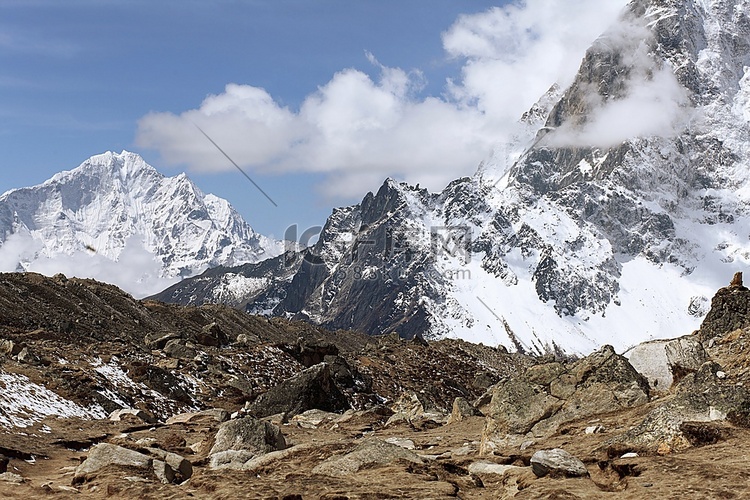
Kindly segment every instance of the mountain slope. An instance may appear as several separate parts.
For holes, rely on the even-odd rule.
[[[373,334],[395,331],[403,336],[456,337],[506,346],[528,352],[562,351],[584,353],[608,342],[620,350],[650,338],[676,336],[691,332],[706,312],[711,291],[750,262],[748,203],[750,198],[750,34],[749,1],[635,0],[628,5],[620,20],[588,50],[574,83],[567,89],[552,88],[521,120],[517,144],[499,148],[472,178],[455,180],[439,195],[388,180],[375,195],[369,194],[359,205],[335,211],[286,288],[272,314],[303,317],[332,328],[357,328]]]
[[[163,176],[136,154],[127,152],[117,154],[109,152],[90,158],[74,170],[60,173],[38,186],[12,190],[0,196],[0,264],[7,270],[35,270],[92,276],[86,272],[114,270],[120,274],[137,274],[128,289],[138,294],[148,294],[147,282],[163,278],[184,277],[220,264],[233,265],[260,260],[280,254],[283,245],[257,234],[225,200],[201,192],[184,173],[171,178]],[[118,261],[123,269],[117,271],[110,261]]]

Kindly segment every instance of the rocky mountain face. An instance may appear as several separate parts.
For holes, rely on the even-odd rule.
[[[203,194],[184,173],[175,177],[164,177],[136,154],[127,152],[117,154],[109,152],[90,158],[74,170],[60,173],[41,185],[8,191],[0,197],[0,264],[8,270],[48,269],[43,263],[48,261],[78,263],[78,270],[95,268],[98,257],[119,262],[137,279],[186,277],[217,265],[234,265],[262,260],[280,254],[282,245],[256,233],[226,201],[215,196]],[[148,294],[148,290],[139,290],[135,280],[128,288],[134,293]]]
[[[750,180],[750,22],[748,1],[703,1],[635,0],[628,5],[620,21],[590,47],[573,84],[565,90],[555,86],[522,118],[516,143],[499,148],[472,178],[457,179],[439,194],[387,180],[377,193],[367,195],[358,205],[333,211],[315,244],[288,268],[287,278],[228,301],[250,311],[304,319],[331,328],[354,328],[373,334],[396,332],[403,337],[458,337],[527,352],[589,352],[608,342],[621,351],[644,340],[678,335],[696,328],[708,309],[708,298],[728,274],[745,267],[750,260],[748,205]],[[175,286],[158,297],[185,304],[221,300],[237,285],[257,278],[252,268],[208,274]]]
[[[345,331],[330,332],[306,323],[254,316],[226,306],[176,306],[148,300],[138,301],[115,287],[94,281],[27,274],[0,274],[0,496],[37,498],[42,495],[144,498],[368,498],[661,498],[738,498],[747,481],[747,459],[740,451],[750,445],[750,328],[745,309],[750,293],[737,279],[717,293],[700,331],[684,337],[645,344],[621,357],[608,344],[584,358],[536,357],[458,340],[405,340],[394,334],[376,337]]]

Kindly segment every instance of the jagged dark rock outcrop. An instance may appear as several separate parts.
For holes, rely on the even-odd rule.
[[[704,341],[725,333],[750,326],[750,290],[742,285],[742,274],[738,273],[730,285],[719,290],[711,301],[711,308],[700,327],[699,337]]]

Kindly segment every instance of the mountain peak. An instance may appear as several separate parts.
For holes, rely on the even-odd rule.
[[[236,265],[260,260],[280,254],[284,245],[257,234],[225,200],[202,193],[185,174],[166,178],[137,154],[126,151],[119,153],[109,151],[89,158],[75,169],[59,173],[40,185],[9,191],[0,197],[0,266],[0,271],[33,270],[54,274],[58,272],[112,281],[135,294],[144,295],[160,290],[178,278],[190,275],[218,265]],[[130,273],[123,273],[116,263],[131,267]],[[129,282],[116,281],[127,274]],[[156,285],[162,279],[169,281]]]

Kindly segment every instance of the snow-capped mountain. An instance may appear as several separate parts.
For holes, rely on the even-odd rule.
[[[588,50],[573,84],[565,90],[555,86],[522,118],[516,143],[502,147],[470,178],[457,179],[438,195],[388,179],[376,194],[368,194],[359,205],[333,211],[316,243],[301,261],[294,261],[288,280],[249,290],[242,300],[228,300],[251,311],[306,318],[331,328],[356,328],[374,334],[396,331],[403,336],[456,337],[532,352],[558,351],[585,353],[606,342],[620,350],[644,340],[688,334],[699,325],[713,291],[750,263],[750,2],[746,0],[633,0],[619,21]],[[160,297],[185,303],[195,301],[197,287],[203,300],[219,300],[241,280],[254,279],[253,269],[241,268],[226,274],[199,277],[166,290]]]
[[[185,174],[165,178],[137,154],[123,151],[119,154],[109,152],[91,157],[75,169],[57,174],[42,184],[33,187],[10,190],[0,197],[0,271],[36,270],[50,274],[58,272],[98,278],[117,283],[135,294],[143,295],[165,287],[164,279],[171,281],[203,271],[208,267],[254,262],[277,255],[284,249],[282,244],[257,234],[226,201],[211,194],[203,194]]]

